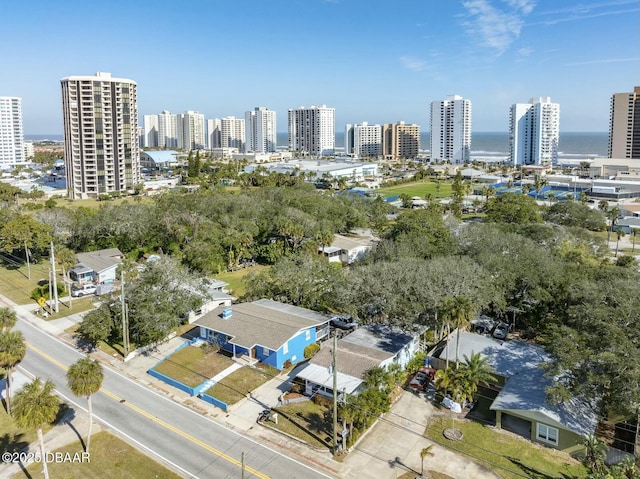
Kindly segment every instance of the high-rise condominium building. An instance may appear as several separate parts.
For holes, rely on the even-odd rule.
[[[472,107],[471,101],[456,95],[446,96],[445,101],[431,101],[430,129],[430,139],[431,161],[449,161],[454,164],[461,164],[470,161],[471,133]]]
[[[158,115],[144,115],[143,120],[142,147],[148,148],[159,147],[158,132]]]
[[[110,73],[97,72],[94,76],[72,76],[61,79],[67,187],[71,198],[87,198],[115,192],[125,192],[140,182],[140,160],[137,134],[138,130],[137,87],[136,82],[128,79],[112,78]]]
[[[414,158],[418,156],[420,147],[420,127],[416,124],[407,124],[403,121],[400,121],[395,124],[384,124],[382,127],[382,153],[385,159],[393,159],[393,160]]]
[[[290,151],[308,155],[318,156],[333,155],[335,150],[335,109],[326,107],[326,105],[318,106],[312,105],[308,108],[303,107],[288,110],[288,125],[289,147]]]
[[[22,117],[21,98],[15,97],[8,97],[2,96],[0,99],[0,168],[18,165],[26,162],[24,147],[24,141]]]
[[[206,119],[206,147],[209,151],[217,148],[221,148],[221,119]]]
[[[165,148],[178,148],[177,127],[177,116],[165,110],[158,115],[158,146]]]
[[[610,125],[609,136],[609,158],[626,159],[640,159],[640,86],[635,86],[633,93],[618,93],[613,95],[611,101]]]
[[[245,145],[245,119],[238,119],[232,116],[220,119],[220,139],[222,148],[237,148],[239,152],[243,152]]]
[[[246,138],[245,148],[245,152],[262,153],[275,152],[277,144],[276,141],[276,112],[263,107],[256,107],[254,110],[245,112],[245,140]]]
[[[352,125],[348,123],[345,127],[345,151],[347,155],[352,155],[358,158],[374,158],[379,156],[382,152],[382,127],[379,125],[369,125],[366,121],[361,124]]]
[[[177,147],[186,150],[196,150],[205,148],[205,126],[204,115],[196,111],[186,111],[185,113],[176,115]]]
[[[559,120],[560,108],[558,103],[552,103],[550,97],[532,98],[528,104],[512,104],[510,111],[510,159],[513,165],[556,165],[558,160]]]

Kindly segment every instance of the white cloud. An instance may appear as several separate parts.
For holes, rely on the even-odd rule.
[[[481,44],[494,50],[501,56],[519,36],[524,22],[523,17],[530,13],[535,6],[535,2],[531,0],[507,0],[498,6],[488,0],[469,0],[462,3],[467,12],[468,20],[464,24],[469,30],[470,34],[479,38]]]
[[[596,60],[591,60],[579,62],[574,62],[566,64],[565,66],[572,66],[591,65],[600,64],[617,63],[636,62],[640,60],[640,57],[631,57],[629,58],[611,58]]]
[[[418,58],[407,56],[401,56],[400,61],[405,68],[414,71],[423,71],[427,65],[425,61]]]

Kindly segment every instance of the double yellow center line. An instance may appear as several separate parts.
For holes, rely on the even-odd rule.
[[[243,467],[242,462],[235,458],[215,448],[158,418],[150,414],[146,411],[111,392],[101,387],[100,392],[124,405],[132,410],[193,443],[225,460],[230,463],[238,467]],[[67,371],[68,367],[35,346],[28,344],[28,348],[63,370]],[[267,475],[255,469],[245,465],[244,471],[262,479],[271,479]]]

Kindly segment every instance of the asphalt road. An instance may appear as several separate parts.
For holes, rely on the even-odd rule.
[[[118,434],[124,436],[141,450],[166,463],[186,477],[209,478],[310,478],[326,478],[327,476],[260,444],[152,391],[108,367],[104,367],[105,375],[101,391],[93,396],[93,411],[96,419]],[[83,356],[76,350],[21,318],[16,328],[23,332],[29,347],[20,368],[29,375],[52,380],[61,396],[81,409],[86,410],[86,399],[74,397],[67,387],[66,368]],[[242,477],[241,457],[244,452],[245,471]]]

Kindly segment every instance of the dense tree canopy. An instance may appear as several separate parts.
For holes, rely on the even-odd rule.
[[[348,313],[363,322],[384,322],[405,327],[442,328],[448,298],[467,297],[474,311],[515,322],[516,331],[543,344],[556,359],[549,372],[563,378],[549,393],[559,399],[571,392],[602,398],[605,409],[632,415],[640,402],[640,302],[640,275],[632,260],[614,261],[605,239],[587,230],[601,230],[604,215],[576,202],[555,203],[543,214],[533,198],[526,195],[505,194],[494,196],[487,193],[486,223],[464,224],[450,216],[444,218],[437,204],[425,210],[402,211],[394,221],[385,217],[390,207],[381,200],[353,198],[345,194],[320,192],[292,177],[275,177],[257,169],[252,175],[244,175],[241,184],[262,184],[260,188],[243,187],[238,191],[226,192],[198,177],[201,188],[194,192],[169,192],[149,202],[108,203],[97,209],[53,207],[23,219],[13,206],[0,211],[8,247],[24,248],[24,225],[31,227],[28,240],[45,246],[45,236],[78,252],[118,246],[133,261],[149,253],[161,252],[175,261],[149,265],[127,288],[132,341],[144,345],[161,339],[190,308],[196,308],[201,300],[196,274],[234,269],[250,259],[270,266],[250,278],[245,301],[265,297],[323,311]],[[382,240],[362,261],[347,268],[337,267],[318,254],[318,248],[331,243],[334,233],[345,233],[357,227],[374,228]],[[87,315],[78,332],[92,345],[100,339],[118,340],[121,333],[120,304],[107,304]],[[220,166],[216,174],[224,175],[226,166]],[[205,161],[202,171],[214,168]],[[464,196],[463,183],[456,194]]]
[[[526,224],[531,223],[537,223],[541,221],[541,216],[537,205],[535,199],[527,195],[512,193],[506,193],[489,199],[486,206],[486,221],[489,222]]]

